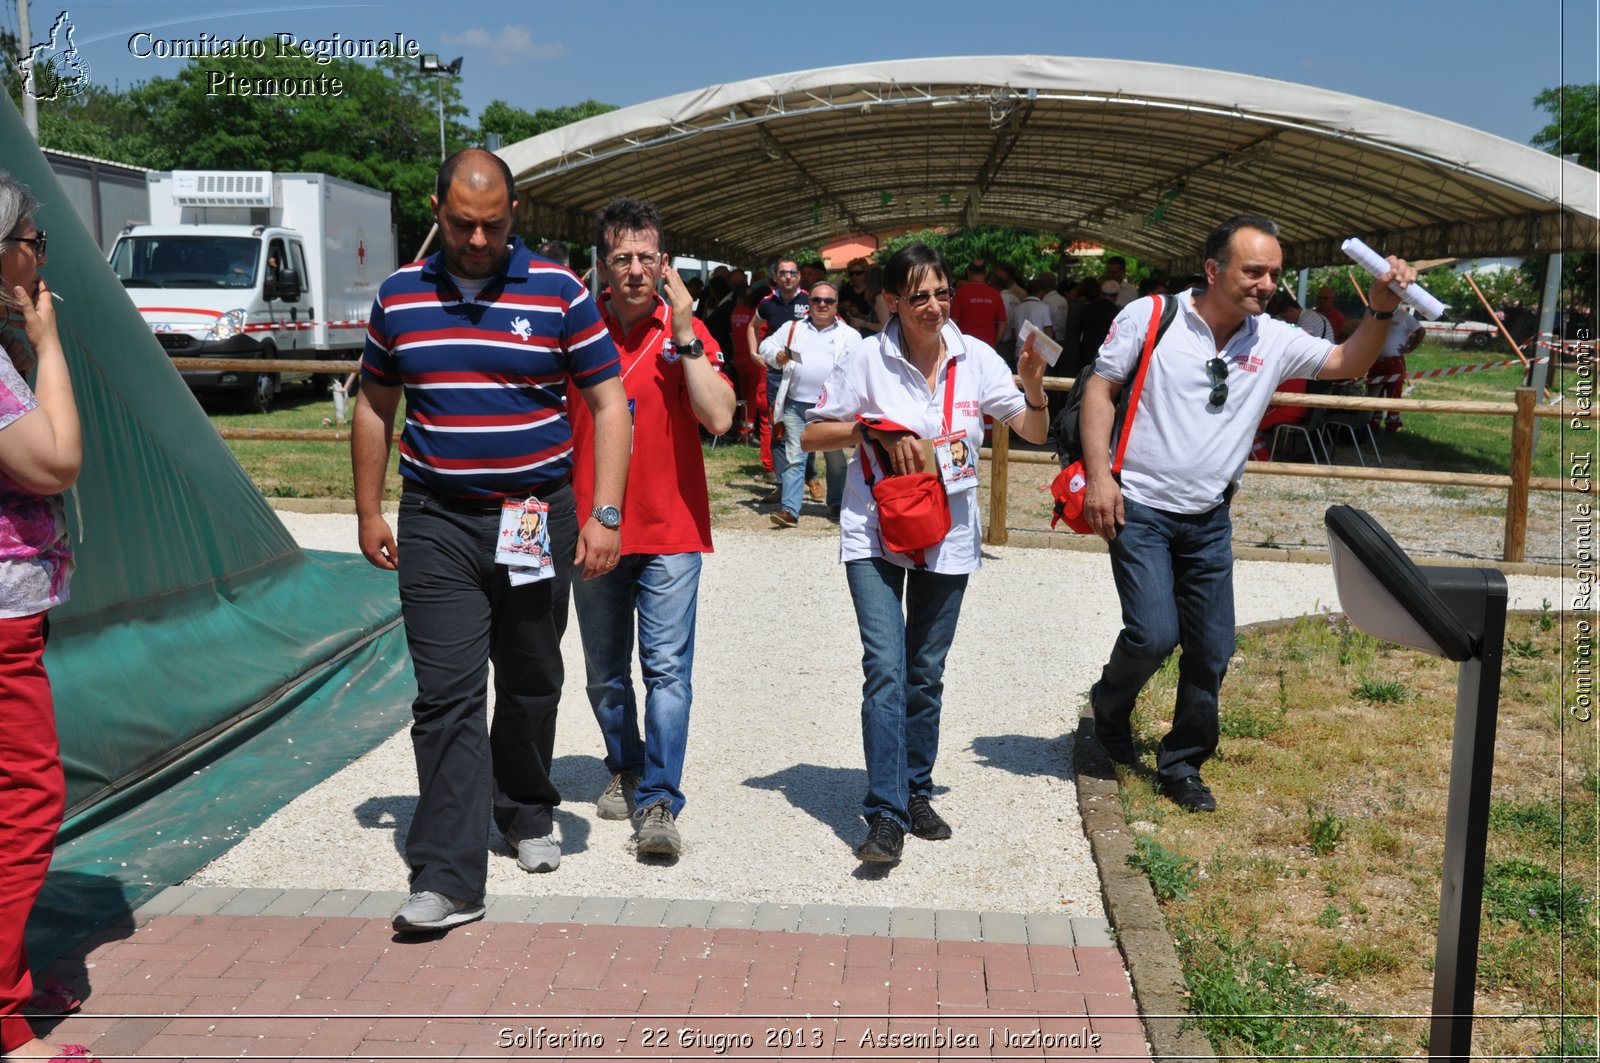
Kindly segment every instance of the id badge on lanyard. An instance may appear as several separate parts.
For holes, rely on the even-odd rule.
[[[978,485],[977,448],[967,439],[967,432],[963,429],[933,439],[934,454],[940,478],[948,495],[975,489]]]
[[[955,363],[952,354],[945,381],[943,434],[931,440],[939,476],[947,494],[951,495],[972,490],[978,486],[978,449],[965,429],[952,431],[954,404]]]
[[[548,524],[548,504],[531,497],[524,499],[505,499],[502,504],[495,558],[496,563],[507,565],[510,585],[517,586],[552,578],[554,574]]]

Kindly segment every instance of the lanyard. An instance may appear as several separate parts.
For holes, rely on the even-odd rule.
[[[949,435],[952,430],[954,394],[954,384],[956,364],[955,354],[951,353],[947,355],[942,434]]]

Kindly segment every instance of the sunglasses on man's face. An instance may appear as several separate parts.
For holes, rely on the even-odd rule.
[[[824,306],[832,306],[837,304],[838,300],[835,298],[817,297],[813,296],[810,300],[811,305]]]
[[[953,290],[948,287],[941,287],[930,291],[923,291],[901,296],[912,308],[921,308],[931,299],[936,299],[943,304],[951,301]]]
[[[1212,407],[1220,407],[1226,402],[1229,392],[1226,380],[1229,370],[1228,363],[1219,357],[1214,357],[1207,362],[1207,372],[1212,384],[1208,405]]]

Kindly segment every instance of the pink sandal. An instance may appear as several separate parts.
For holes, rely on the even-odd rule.
[[[78,1044],[69,1044],[60,1046],[60,1050],[56,1055],[51,1057],[48,1063],[102,1063],[98,1058],[92,1055],[88,1047]]]
[[[68,1015],[80,1009],[83,1001],[76,997],[69,988],[53,976],[46,978],[44,985],[36,990],[25,1009],[26,1013],[38,1016],[51,1016]]]

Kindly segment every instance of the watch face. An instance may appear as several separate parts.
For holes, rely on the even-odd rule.
[[[620,510],[614,506],[598,507],[593,515],[604,527],[614,530],[620,526],[621,516]]]

